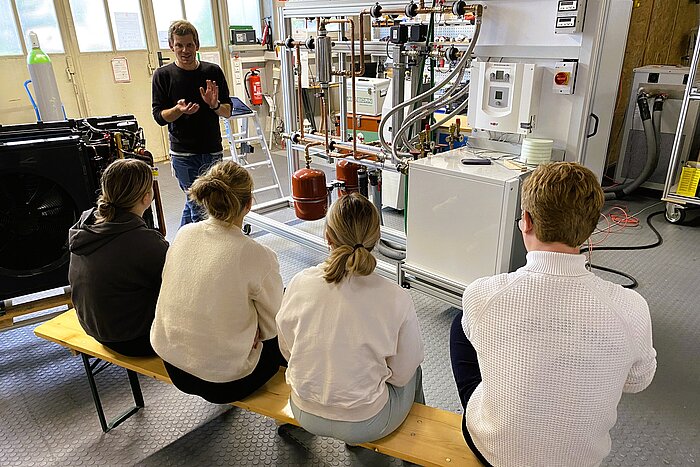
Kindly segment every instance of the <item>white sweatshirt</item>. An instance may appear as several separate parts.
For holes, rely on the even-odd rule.
[[[319,265],[298,273],[288,285],[277,320],[279,345],[282,353],[289,361],[286,378],[291,387],[291,397],[295,405],[304,411],[324,418],[342,421],[364,421],[376,415],[388,401],[388,383],[400,387],[408,383],[423,360],[423,347],[417,318],[410,294],[397,285],[373,273],[368,276],[351,276],[336,284],[329,284],[323,278],[323,267]]]
[[[261,340],[267,340],[276,336],[275,316],[281,303],[283,287],[276,255],[273,251],[244,235],[241,230],[213,218],[181,227],[168,252],[163,272],[163,279],[151,333],[151,342],[156,353],[166,361],[184,371],[210,382],[227,382],[237,380],[251,374],[258,362],[262,347],[252,348],[258,328]]]
[[[609,431],[616,422],[616,408],[623,392],[638,392],[650,385],[656,369],[656,353],[652,345],[651,323],[647,302],[637,293],[599,278],[585,269],[585,256],[538,251],[527,253],[527,265],[515,272],[477,280],[468,287],[463,298],[464,317],[462,324],[467,337],[476,349],[483,380],[469,400],[466,411],[467,427],[476,447],[491,464],[501,466],[588,466],[600,464],[610,451],[611,443]]]

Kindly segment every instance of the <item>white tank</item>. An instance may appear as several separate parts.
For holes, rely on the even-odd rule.
[[[49,56],[40,49],[38,37],[34,32],[29,32],[29,36],[32,48],[27,57],[27,64],[31,79],[34,92],[34,97],[38,108],[41,121],[60,121],[65,120],[62,102],[60,96],[55,76]]]

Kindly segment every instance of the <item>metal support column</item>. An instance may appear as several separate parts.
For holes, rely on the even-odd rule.
[[[295,89],[293,67],[293,56],[292,51],[283,46],[280,51],[282,92],[284,103],[284,109],[283,116],[285,131],[290,134],[299,130],[296,123],[297,105],[295,98],[296,94]],[[278,19],[280,27],[280,39],[284,40],[292,34],[291,19],[285,17],[284,12],[284,8],[278,8]],[[287,152],[289,175],[289,191],[291,194],[291,184],[292,174],[296,172],[299,168],[299,160],[294,150],[292,149],[291,144],[287,144]],[[303,121],[298,123],[303,126]]]

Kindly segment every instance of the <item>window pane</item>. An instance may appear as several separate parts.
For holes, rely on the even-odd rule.
[[[103,2],[92,0],[70,0],[70,5],[77,36],[79,48],[81,52],[95,52],[112,51],[112,45],[110,40],[105,11]]]
[[[34,31],[37,35],[39,39],[41,48],[45,53],[64,53],[63,43],[58,25],[56,14],[52,0],[16,0],[16,4],[19,15],[23,37],[27,49],[32,48],[28,36],[29,31]]]
[[[186,19],[192,23],[197,29],[200,43],[200,47],[216,47],[216,42],[213,23],[211,4],[210,0],[185,0],[185,9]]]
[[[168,28],[172,22],[183,18],[182,7],[180,1],[170,0],[153,0],[153,6],[159,43],[161,49],[169,49],[168,40]]]
[[[258,40],[262,39],[262,30],[261,21],[260,2],[256,0],[228,0],[229,25],[240,25],[251,26],[255,29]]]
[[[146,49],[146,44],[142,18],[140,9],[139,0],[108,0],[108,6],[115,38],[115,42],[117,50],[141,50]]]
[[[0,55],[22,55],[23,53],[17,27],[14,20],[14,16],[10,0],[0,0]]]

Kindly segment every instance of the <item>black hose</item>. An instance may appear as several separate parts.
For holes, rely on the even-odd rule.
[[[654,242],[649,244],[636,246],[621,246],[599,247],[592,247],[592,251],[621,251],[642,250],[655,248],[663,244],[663,238],[659,232],[652,223],[651,219],[659,215],[664,214],[664,209],[650,214],[645,221],[658,239]],[[618,275],[626,278],[632,282],[628,284],[621,285],[626,288],[633,289],[638,286],[637,280],[632,276],[624,272],[598,265],[590,264],[591,269],[596,269]],[[581,248],[580,252],[585,254],[588,250],[588,248]]]
[[[641,173],[631,182],[620,186],[605,188],[605,199],[608,200],[620,199],[632,193],[651,177],[658,165],[659,160],[660,138],[660,132],[657,139],[656,127],[649,108],[648,99],[646,94],[640,92],[637,101],[646,137],[647,149],[647,157]],[[654,110],[654,116],[657,117],[659,130],[664,97],[659,96],[655,99]]]

